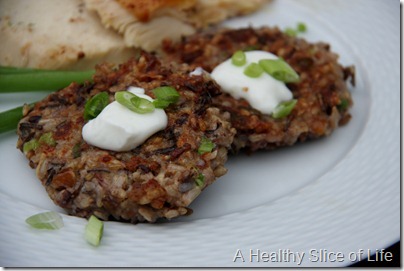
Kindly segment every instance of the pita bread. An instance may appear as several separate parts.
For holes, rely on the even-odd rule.
[[[84,0],[87,8],[98,13],[102,22],[106,27],[114,30],[123,35],[126,45],[139,47],[147,51],[155,51],[159,50],[162,40],[169,38],[174,41],[178,41],[182,36],[191,35],[201,28],[218,23],[230,17],[250,13],[257,10],[271,0],[251,0],[247,1],[233,0],[204,0],[184,1],[154,0],[150,1],[142,0]],[[139,10],[135,9],[139,6]]]
[[[0,5],[0,34],[1,38],[0,49],[0,65],[7,66],[27,67],[47,69],[93,69],[95,64],[105,61],[116,63],[124,62],[131,56],[135,54],[135,50],[126,46],[121,36],[114,31],[106,29],[101,23],[97,15],[93,12],[88,11],[81,0],[1,0]]]

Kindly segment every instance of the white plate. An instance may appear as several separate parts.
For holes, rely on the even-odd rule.
[[[327,138],[272,152],[260,152],[249,157],[244,155],[230,158],[228,163],[229,173],[210,187],[192,204],[194,215],[167,223],[131,225],[107,221],[101,246],[94,248],[86,243],[83,236],[86,220],[64,215],[65,227],[57,231],[32,230],[23,220],[30,215],[46,210],[63,211],[52,203],[23,156],[15,147],[17,137],[11,132],[0,136],[0,266],[39,266],[64,267],[71,266],[180,267],[241,267],[298,266],[296,255],[305,253],[301,266],[343,266],[365,257],[370,252],[383,248],[400,239],[400,39],[400,6],[396,1],[359,0],[355,1],[277,0],[256,14],[227,22],[231,27],[270,25],[293,26],[298,22],[306,22],[309,32],[303,36],[311,41],[325,41],[331,44],[333,51],[338,52],[344,65],[355,64],[357,71],[357,86],[352,91],[355,104],[352,111],[353,118],[351,122]],[[34,101],[46,95],[41,94],[1,95],[0,111],[19,105],[23,99]],[[235,257],[240,251],[245,261]],[[262,257],[249,256],[260,251]],[[331,258],[320,258],[320,254]]]

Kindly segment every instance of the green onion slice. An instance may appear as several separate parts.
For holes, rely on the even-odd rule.
[[[340,111],[342,111],[346,110],[349,106],[349,101],[346,99],[341,99],[341,101],[339,105],[337,106]]]
[[[278,119],[283,118],[287,116],[291,113],[297,102],[297,100],[293,99],[292,100],[280,103],[275,109],[272,115],[273,118]]]
[[[305,33],[307,31],[307,27],[304,23],[300,22],[297,24],[297,31],[301,33]]]
[[[142,114],[153,112],[155,109],[155,107],[152,102],[144,98],[142,98],[130,92],[126,91],[122,91],[120,92],[116,92],[115,95],[115,100],[119,103],[126,107],[130,110],[137,113]]]
[[[288,83],[294,83],[299,81],[300,79],[299,75],[298,75],[288,63],[281,59],[264,59],[259,61],[259,65],[261,66],[263,70],[276,79],[283,82]]]
[[[242,51],[236,51],[233,55],[231,59],[233,65],[238,66],[242,66],[246,64],[246,54]]]
[[[86,226],[85,231],[85,238],[87,242],[94,246],[98,246],[100,243],[103,234],[103,230],[104,226],[103,222],[93,215],[92,215],[89,220]]]
[[[63,227],[64,225],[62,217],[58,213],[53,211],[48,211],[50,212],[45,212],[41,213],[31,216],[26,219],[26,223],[27,223],[33,227],[39,229],[51,229],[49,230],[59,229]]]
[[[204,136],[201,140],[200,146],[199,146],[198,150],[198,154],[202,155],[202,154],[210,152],[214,149],[215,145],[211,140],[205,137]]]
[[[54,140],[52,132],[50,132],[43,134],[39,139],[39,143],[43,143],[49,146],[54,146],[56,145],[56,141]]]
[[[72,149],[72,155],[74,159],[75,159],[81,156],[81,143],[78,143],[74,145]]]
[[[285,34],[286,34],[291,37],[296,37],[298,33],[295,29],[289,27],[284,30]]]
[[[92,97],[91,99],[87,101],[85,105],[84,118],[87,120],[93,119],[97,117],[106,106],[108,105],[109,101],[109,96],[107,92],[101,92]]]
[[[180,95],[175,88],[174,88],[170,86],[161,86],[163,87],[158,87],[151,91],[155,94],[156,98],[153,103],[156,108],[163,108],[163,109],[167,107],[172,103],[176,103],[179,99]]]
[[[259,64],[255,63],[251,63],[245,68],[244,73],[247,76],[252,78],[256,78],[260,77],[263,73],[264,71],[262,67]]]
[[[200,173],[195,180],[196,185],[199,187],[203,187],[205,182],[205,176],[201,173]]]
[[[164,109],[168,107],[171,103],[167,101],[157,99],[153,101],[153,106],[154,104],[155,108]]]
[[[23,147],[23,151],[24,153],[28,153],[29,151],[33,150],[35,151],[39,146],[39,144],[37,140],[35,139],[33,139],[29,141],[25,143],[24,143]]]

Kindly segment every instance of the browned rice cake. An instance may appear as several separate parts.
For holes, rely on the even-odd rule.
[[[290,115],[282,119],[274,119],[269,115],[263,114],[251,107],[248,102],[243,99],[238,100],[226,94],[214,98],[215,105],[226,111],[231,113],[231,124],[238,130],[232,147],[236,151],[243,149],[254,151],[261,149],[271,149],[282,146],[288,146],[309,139],[330,135],[333,130],[349,121],[351,117],[349,109],[352,105],[352,99],[346,82],[349,78],[354,85],[354,67],[343,68],[338,62],[338,55],[330,51],[330,46],[325,43],[310,43],[300,38],[288,36],[277,28],[262,27],[257,29],[252,28],[236,29],[213,29],[183,38],[181,42],[176,43],[166,40],[163,44],[164,56],[166,60],[190,64],[192,68],[201,67],[210,72],[218,65],[230,57],[236,50],[262,50],[270,52],[282,58],[291,65],[300,76],[301,82],[287,85],[298,102]]]
[[[226,173],[224,165],[227,159],[227,154],[236,131],[230,126],[228,113],[222,113],[216,108],[211,106],[211,98],[220,94],[220,90],[215,82],[202,76],[190,76],[185,66],[178,67],[165,65],[151,55],[143,53],[138,59],[133,59],[116,69],[106,64],[98,66],[93,84],[82,85],[72,84],[66,88],[51,94],[32,108],[25,107],[24,117],[18,125],[18,148],[22,151],[25,143],[34,140],[38,140],[44,134],[50,135],[52,144],[45,140],[35,149],[25,153],[31,167],[36,169],[36,173],[52,200],[73,216],[88,217],[93,214],[104,220],[110,219],[134,222],[155,222],[159,217],[168,219],[192,213],[188,205],[200,194],[202,190]],[[89,98],[102,91],[108,91],[111,102],[115,92],[123,90],[130,86],[143,87],[148,95],[153,97],[152,89],[165,85],[174,86],[180,94],[180,100],[166,109],[168,117],[168,125],[166,129],[153,135],[143,144],[132,151],[118,152],[105,150],[89,145],[83,140],[81,132],[83,126],[86,122],[83,117],[84,105]],[[197,150],[203,137],[210,139],[216,146],[211,152],[200,155]],[[201,173],[205,177],[202,185],[196,180],[201,178]]]

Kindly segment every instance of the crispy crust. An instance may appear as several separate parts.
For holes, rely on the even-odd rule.
[[[277,28],[264,27],[257,29],[249,28],[233,30],[229,29],[215,29],[186,37],[179,43],[175,44],[167,40],[162,44],[166,60],[187,63],[193,67],[201,67],[210,72],[219,64],[229,58],[236,50],[262,50],[270,52],[284,59],[300,74],[301,80],[298,84],[287,84],[298,102],[290,115],[284,119],[277,120],[254,109],[243,99],[237,100],[226,94],[213,99],[216,105],[226,111],[230,112],[232,125],[237,129],[237,134],[232,148],[236,151],[243,149],[254,151],[261,149],[271,149],[282,146],[288,146],[305,140],[329,135],[337,127],[348,122],[351,117],[348,110],[352,105],[352,99],[346,83],[348,79],[354,84],[354,67],[343,68],[338,62],[338,55],[330,51],[330,45],[323,43],[309,43],[302,39],[286,35]]]
[[[211,107],[211,98],[220,94],[220,90],[216,83],[201,76],[190,76],[186,67],[165,66],[150,54],[143,54],[138,60],[133,59],[122,65],[116,70],[106,64],[98,66],[93,84],[82,85],[72,84],[68,87],[50,95],[42,101],[37,103],[33,109],[25,108],[25,115],[18,127],[19,138],[17,146],[22,151],[25,143],[33,139],[37,140],[44,134],[51,133],[57,145],[40,143],[39,147],[25,153],[32,168],[36,168],[36,174],[55,203],[67,210],[69,214],[88,218],[92,213],[102,219],[113,219],[134,222],[144,221],[153,222],[160,217],[169,219],[190,213],[189,205],[205,187],[209,185],[218,177],[226,173],[224,165],[235,131],[227,120],[230,116],[219,112],[217,108]],[[84,124],[83,113],[86,100],[101,91],[108,91],[112,102],[114,93],[130,86],[143,87],[148,95],[153,96],[151,90],[160,85],[169,85],[175,87],[181,96],[179,102],[167,108],[168,122],[167,128],[150,137],[144,144],[131,151],[125,152],[116,152],[104,150],[89,145],[82,139],[81,130]],[[216,144],[212,152],[201,155],[197,152],[202,137],[207,137]],[[198,186],[195,180],[200,174],[204,174],[204,185]]]
[[[138,0],[115,0],[120,4],[126,9],[132,13],[138,20],[142,22],[146,22],[150,20],[157,11],[163,8],[171,7],[180,10],[186,8],[190,8],[196,4],[196,0]]]

